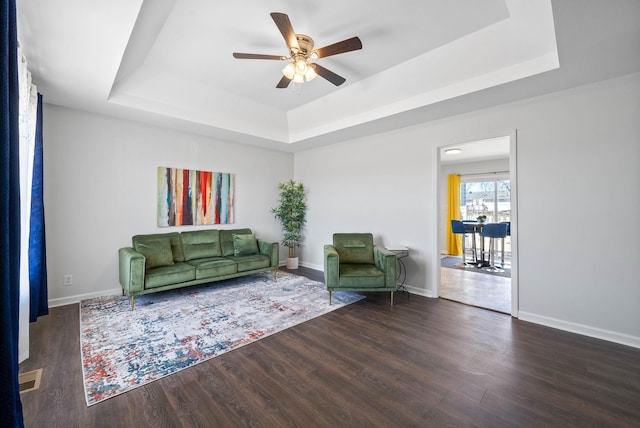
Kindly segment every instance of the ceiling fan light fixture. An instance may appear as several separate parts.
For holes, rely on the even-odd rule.
[[[317,75],[313,67],[309,66],[306,71],[304,75],[307,82],[308,82],[314,79]]]
[[[354,37],[314,50],[314,40],[307,35],[295,33],[288,16],[279,12],[272,12],[270,15],[281,33],[289,50],[289,56],[272,55],[234,52],[233,57],[239,59],[283,60],[289,62],[282,70],[283,76],[275,87],[280,89],[287,88],[290,82],[301,83],[310,81],[319,75],[323,78],[336,86],[342,85],[346,80],[341,76],[314,62],[308,61],[362,49],[362,43],[358,37]]]
[[[288,63],[283,69],[282,71],[284,76],[291,80],[294,78],[295,70],[293,63]]]
[[[308,82],[314,79],[317,75],[317,74],[313,67],[308,63],[306,59],[302,59],[298,58],[287,64],[282,70],[283,74],[286,78],[291,80],[296,83],[301,83]]]
[[[295,61],[295,62],[296,73],[303,74],[304,74],[308,66],[305,60],[301,59],[299,59]]]

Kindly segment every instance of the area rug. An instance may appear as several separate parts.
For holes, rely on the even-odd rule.
[[[364,296],[348,292],[333,293],[333,304],[329,306],[329,296],[324,284],[296,275],[280,272],[275,283],[271,272],[225,281],[136,297],[135,311],[131,311],[128,298],[123,296],[110,296],[80,301],[80,340],[86,401],[89,406],[179,371],[359,300]]]
[[[449,256],[441,258],[441,267],[471,271],[480,273],[484,274],[493,275],[509,278],[511,277],[511,270],[508,266],[504,268],[504,272],[492,272],[482,269],[474,267],[463,267],[455,266],[462,262],[462,257]]]

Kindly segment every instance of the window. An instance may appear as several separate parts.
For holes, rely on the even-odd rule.
[[[461,219],[466,220],[476,220],[479,215],[486,215],[486,222],[497,222],[510,221],[510,179],[497,176],[495,178],[467,177],[461,177],[460,192],[460,201]]]
[[[505,173],[504,175],[486,176],[462,176],[460,187],[460,209],[461,219],[466,220],[476,220],[479,215],[486,215],[486,223],[504,222],[511,221],[510,188],[510,181]],[[508,235],[504,240],[505,264],[510,266],[511,260],[511,239]]]

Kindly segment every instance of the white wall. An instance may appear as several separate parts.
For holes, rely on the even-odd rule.
[[[640,256],[640,227],[611,228],[640,211],[640,199],[635,188],[640,179],[640,73],[629,76],[326,147],[317,148],[294,155],[216,141],[207,138],[46,105],[44,118],[45,202],[50,300],[56,305],[118,289],[117,248],[128,245],[133,234],[191,229],[156,227],[156,167],[169,166],[236,173],[236,226],[248,226],[267,239],[280,240],[280,228],[268,210],[277,202],[277,183],[293,177],[308,186],[308,223],[301,253],[301,264],[322,269],[322,248],[336,231],[371,231],[379,244],[405,244],[412,252],[406,261],[410,290],[426,295],[434,294],[434,269],[438,269],[438,173],[435,160],[438,146],[502,135],[517,129],[518,159],[519,318],[640,347],[640,290],[636,266]],[[63,274],[74,274],[74,286],[62,287]]]
[[[277,241],[281,239],[280,227],[269,211],[278,201],[277,183],[293,177],[293,154],[215,141],[208,138],[91,114],[45,104],[44,123],[45,206],[49,293],[50,305],[66,304],[86,297],[118,292],[118,248],[131,245],[131,237],[136,234],[194,230],[197,226],[158,228],[157,223],[157,167],[161,166],[235,173],[235,224],[208,227],[224,228],[249,227],[261,238]],[[62,286],[64,274],[73,274],[73,286]]]
[[[434,295],[433,269],[437,269],[437,188],[436,147],[501,135],[517,130],[519,277],[519,318],[640,347],[640,289],[636,267],[640,256],[640,228],[633,227],[634,214],[640,212],[640,198],[636,188],[640,180],[640,73],[620,78],[428,123],[422,125],[295,154],[294,177],[309,187],[309,214],[304,245],[301,252],[302,264],[321,268],[323,244],[331,242],[331,233],[349,231],[372,231],[380,244],[405,244],[410,250],[407,283],[411,290],[426,295]],[[629,226],[616,227],[626,218]]]

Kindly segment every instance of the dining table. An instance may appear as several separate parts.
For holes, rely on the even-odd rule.
[[[465,232],[470,233],[472,237],[472,244],[474,259],[474,264],[479,268],[488,267],[490,266],[490,262],[488,258],[485,261],[485,247],[484,238],[482,237],[482,233],[485,223],[474,220],[462,220],[465,228]],[[480,239],[480,245],[479,258],[478,255],[478,249],[477,244],[476,233]]]

